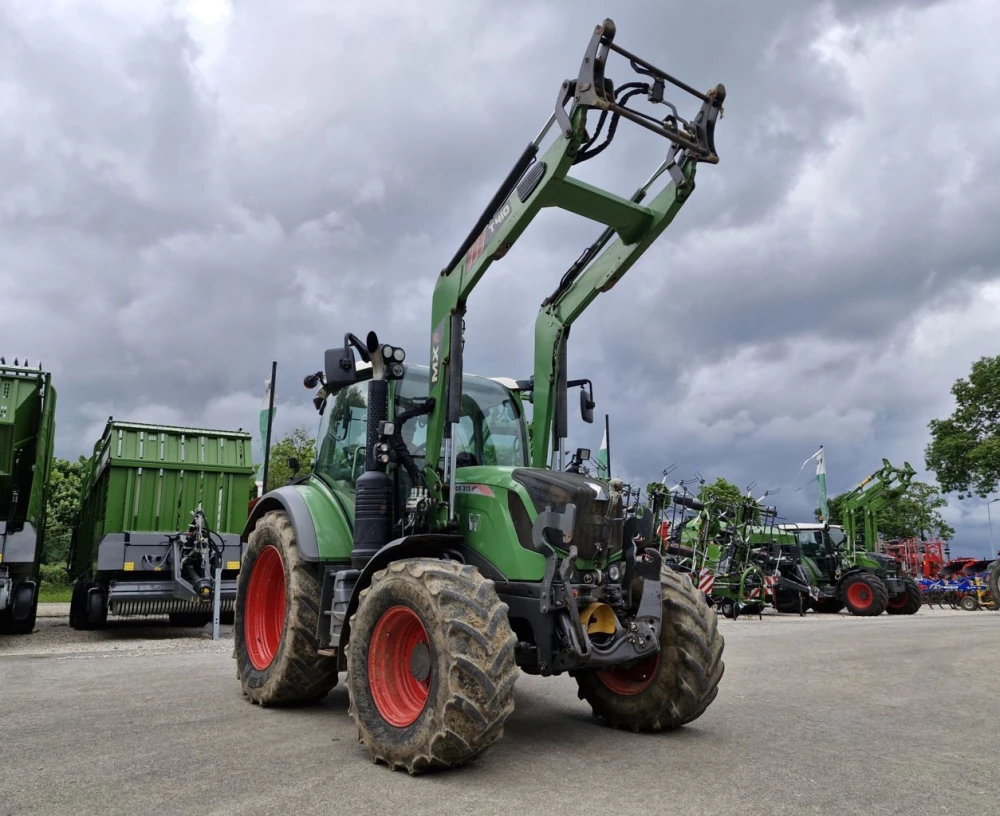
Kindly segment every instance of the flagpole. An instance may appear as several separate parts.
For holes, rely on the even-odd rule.
[[[269,390],[269,400],[263,468],[263,482],[262,495],[267,492],[267,485],[270,455],[271,451],[271,442],[276,374],[277,361],[272,361],[271,376]]]

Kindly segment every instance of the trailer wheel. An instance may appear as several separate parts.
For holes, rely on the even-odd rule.
[[[626,665],[577,672],[578,696],[589,703],[595,716],[612,727],[639,732],[656,732],[678,728],[699,718],[716,697],[725,666],[722,658],[724,639],[718,628],[717,613],[708,607],[703,594],[670,569],[664,568],[661,573],[663,615],[660,636],[660,652],[652,657]]]
[[[84,631],[100,629],[104,626],[107,620],[107,606],[103,589],[99,583],[82,578],[76,581],[71,598],[69,619],[70,627],[76,630]]]
[[[885,586],[879,578],[873,574],[865,572],[850,574],[843,581],[841,587],[841,596],[849,612],[856,616],[877,616],[882,614],[886,609],[888,601],[888,594]]]
[[[285,511],[270,511],[260,518],[249,538],[238,580],[234,626],[234,653],[244,694],[253,702],[262,706],[289,705],[322,699],[337,683],[336,659],[318,654],[317,632],[321,598],[321,585],[315,568],[301,558],[292,525]]]
[[[37,584],[27,616],[19,620],[13,617],[13,603],[9,604],[4,610],[0,611],[0,634],[13,635],[31,634],[34,630],[37,616],[38,596]],[[17,593],[18,585],[15,584],[13,592]]]
[[[976,611],[979,607],[979,602],[976,596],[972,595],[966,595],[961,598],[959,605],[962,610],[967,611]]]
[[[351,617],[348,662],[349,713],[358,727],[359,737],[375,761],[414,774],[430,770],[459,767],[479,757],[502,735],[505,722],[514,709],[513,690],[518,673],[514,656],[515,638],[507,618],[507,605],[499,600],[492,581],[483,578],[474,567],[436,559],[416,558],[396,561],[374,575],[371,585],[362,591],[357,612]]]
[[[905,591],[901,594],[888,599],[886,612],[891,615],[909,615],[914,614],[921,608],[922,602],[921,592],[916,582],[911,579],[904,579]]]

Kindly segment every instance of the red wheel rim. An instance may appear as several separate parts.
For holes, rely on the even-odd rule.
[[[646,689],[652,682],[658,665],[659,653],[626,666],[617,666],[598,670],[597,676],[610,691],[623,696],[631,696],[639,693]]]
[[[245,642],[252,665],[259,670],[264,670],[271,664],[279,647],[284,629],[286,610],[286,585],[284,567],[280,552],[272,545],[268,545],[262,551],[254,563],[248,585],[244,618]]]
[[[859,609],[865,609],[870,606],[873,600],[873,594],[870,588],[863,581],[857,581],[849,586],[847,592],[847,597],[852,606]]]
[[[383,719],[391,725],[400,728],[407,727],[417,720],[424,709],[429,695],[431,676],[431,657],[429,639],[420,618],[409,607],[395,606],[387,610],[378,621],[371,636],[368,661],[368,677],[374,703]]]

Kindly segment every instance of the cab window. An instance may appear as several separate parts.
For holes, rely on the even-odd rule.
[[[341,389],[327,406],[320,428],[320,445],[313,471],[341,489],[353,492],[358,477],[364,472],[367,425],[367,381]]]

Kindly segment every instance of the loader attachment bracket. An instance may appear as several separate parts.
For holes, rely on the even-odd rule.
[[[722,113],[726,92],[722,83],[704,94],[613,42],[617,28],[612,20],[607,19],[597,26],[586,51],[576,80],[566,80],[560,88],[555,109],[556,122],[567,137],[572,133],[572,116],[577,105],[600,110],[601,114],[595,133],[581,149],[577,163],[601,152],[611,141],[621,116],[669,140],[694,161],[717,164],[719,160],[714,141],[715,122]],[[627,82],[617,87],[605,74],[608,59],[612,51],[627,59],[634,74],[651,79],[651,83],[643,81]],[[701,100],[702,106],[693,119],[687,120],[681,117],[675,105],[663,97],[667,83]],[[671,112],[661,120],[627,106],[628,99],[639,93],[645,94],[650,103],[667,105]],[[608,112],[612,114],[606,141],[596,147],[592,146],[601,132]]]

